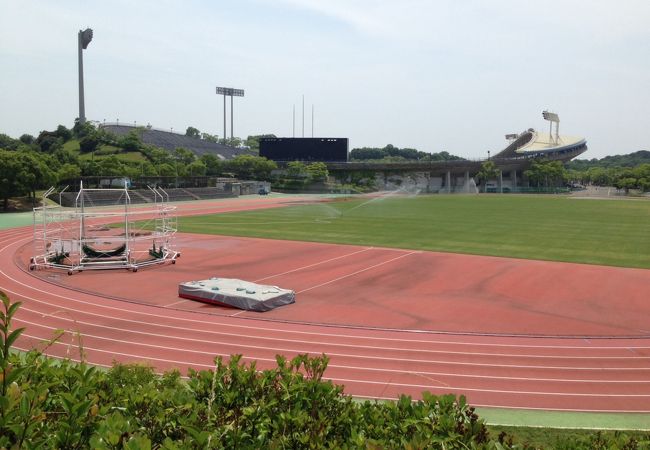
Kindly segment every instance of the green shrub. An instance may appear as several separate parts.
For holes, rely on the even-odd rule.
[[[277,355],[275,368],[261,371],[257,369],[255,362],[245,363],[241,355],[232,356],[228,361],[216,357],[214,370],[188,370],[188,380],[183,380],[177,370],[158,375],[151,366],[140,364],[116,364],[106,372],[86,364],[46,358],[37,349],[26,353],[11,352],[11,348],[25,329],[11,329],[12,320],[21,303],[12,303],[1,291],[2,309],[0,313],[0,448],[131,449],[253,449],[266,448],[311,449],[317,448],[360,449],[404,448],[479,449],[527,448],[513,446],[512,441],[502,433],[497,440],[491,440],[484,423],[462,397],[423,394],[422,400],[416,401],[405,395],[395,402],[355,402],[343,392],[343,388],[323,379],[328,362],[327,356],[313,357],[300,355],[290,360]],[[587,439],[556,443],[557,448],[637,448],[639,442],[623,435],[611,439],[595,433]],[[51,345],[63,337],[65,331],[58,331],[45,346]],[[84,360],[82,349],[78,359]]]

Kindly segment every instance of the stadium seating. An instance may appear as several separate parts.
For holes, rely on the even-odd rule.
[[[193,201],[207,199],[227,198],[236,196],[232,192],[215,187],[209,188],[170,188],[165,190],[169,197],[169,201],[173,202],[180,201]],[[120,189],[102,189],[98,190],[87,191],[87,195],[84,199],[84,206],[88,207],[99,206],[107,206],[120,204],[124,204],[124,191]],[[155,203],[155,194],[150,190],[138,189],[128,190],[131,205],[132,204]],[[63,192],[61,195],[61,206],[74,207],[77,195],[77,192]]]
[[[123,136],[134,130],[138,130],[143,143],[172,151],[178,148],[185,148],[200,156],[204,154],[212,154],[217,156],[221,159],[231,159],[236,156],[242,154],[249,154],[248,150],[231,147],[225,145],[207,141],[197,138],[190,137],[180,134],[153,128],[138,128],[128,125],[106,124],[101,127],[106,131],[119,136]]]

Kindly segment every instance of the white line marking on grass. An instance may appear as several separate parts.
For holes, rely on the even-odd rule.
[[[267,279],[276,277],[284,275],[302,270],[333,261],[351,256],[368,251],[374,249],[374,247],[369,247],[351,253],[336,257],[325,260],[311,264],[277,274],[272,275],[262,278],[253,281],[256,283]]]
[[[296,293],[303,293],[313,289],[327,285],[358,274],[378,267],[400,259],[417,253],[422,253],[419,251],[414,251],[399,256],[383,262],[368,267],[357,271],[334,279],[299,291]]]

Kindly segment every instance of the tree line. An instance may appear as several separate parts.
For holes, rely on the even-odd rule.
[[[230,160],[222,160],[210,153],[198,157],[189,149],[177,148],[172,152],[142,143],[138,130],[134,130],[123,136],[117,136],[87,122],[83,124],[77,122],[71,130],[61,124],[53,131],[43,131],[36,137],[25,134],[16,139],[0,133],[0,195],[4,211],[8,209],[10,197],[29,196],[35,204],[36,191],[70,180],[76,180],[82,177],[123,177],[134,178],[151,176],[170,177],[207,176],[232,176],[242,179],[270,180],[272,171],[278,168],[275,162],[253,155],[240,155]],[[118,154],[140,152],[144,158],[131,160],[118,157]],[[79,146],[78,152],[65,145],[72,140],[78,140]],[[82,155],[91,155],[90,159]]]
[[[551,161],[543,159],[539,159],[532,162],[530,168],[524,171],[524,176],[528,179],[531,186],[542,188],[551,188],[564,186],[575,187],[587,185],[606,186],[612,186],[624,190],[628,193],[632,188],[644,192],[650,192],[650,163],[643,163],[633,167],[606,167],[592,166],[580,170],[567,168],[571,163],[566,165],[559,161]],[[478,179],[484,182],[497,178],[499,171],[494,161],[487,161],[482,164],[481,170],[477,174]]]
[[[371,147],[355,148],[350,151],[349,157],[351,161],[395,162],[408,161],[437,161],[462,160],[463,158],[450,154],[445,151],[434,153],[429,153],[410,148],[399,148],[389,144],[383,148]]]

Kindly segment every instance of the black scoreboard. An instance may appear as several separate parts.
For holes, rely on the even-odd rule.
[[[347,162],[348,158],[348,138],[262,138],[259,142],[260,146],[259,155],[273,161],[293,161],[316,162]]]

